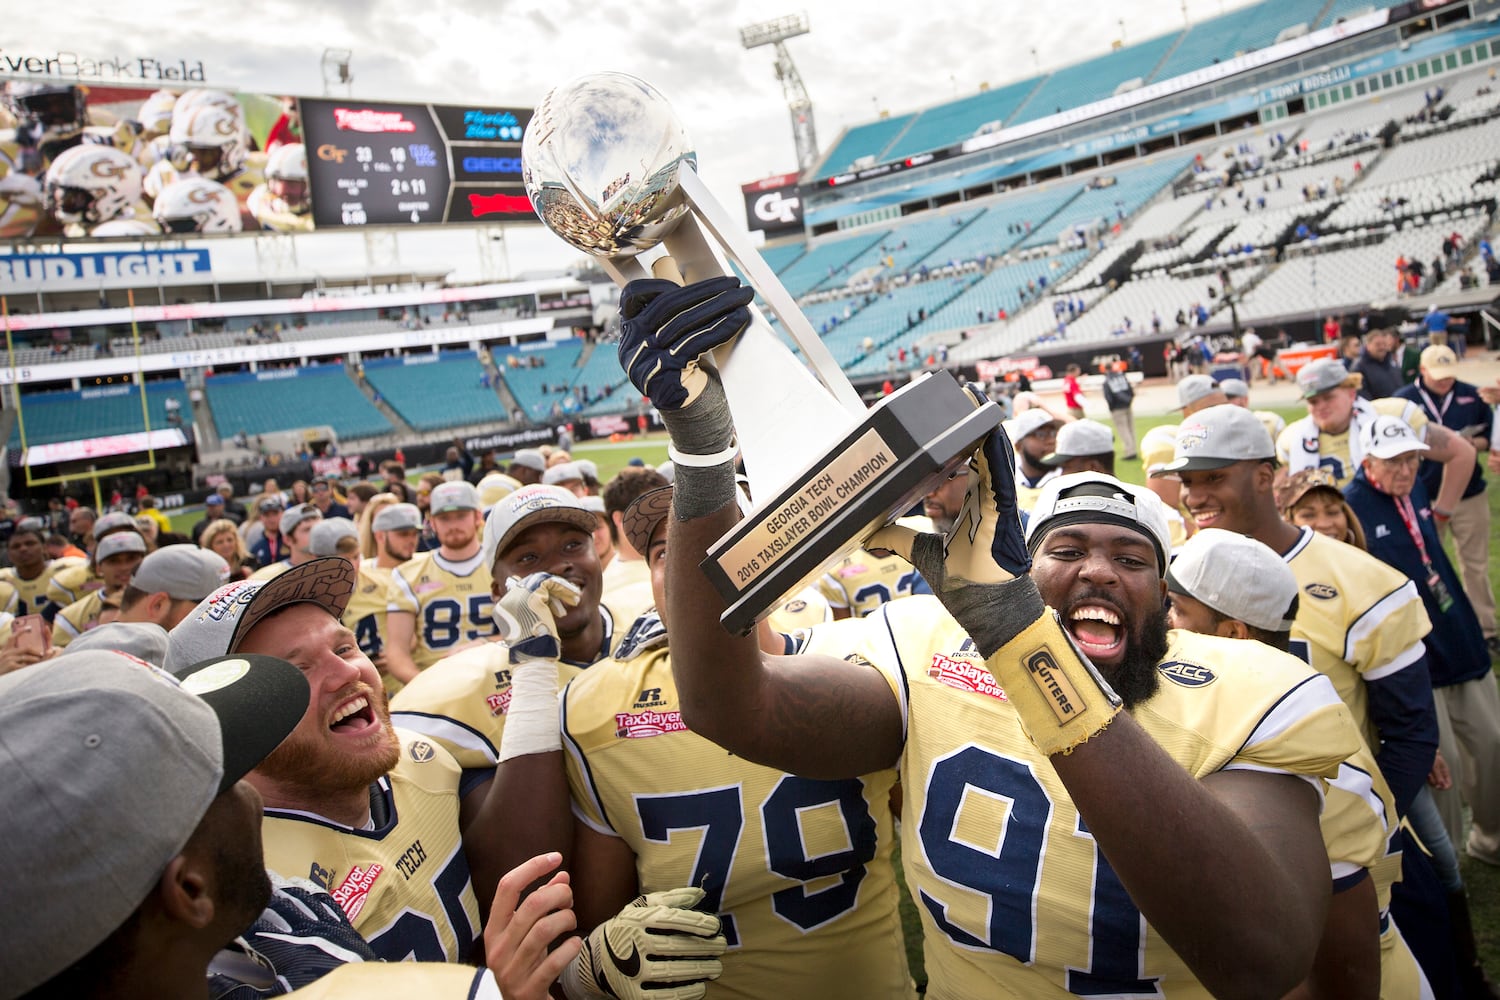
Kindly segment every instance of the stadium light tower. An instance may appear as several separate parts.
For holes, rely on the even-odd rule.
[[[790,38],[809,33],[810,27],[806,13],[782,17],[741,28],[740,35],[743,46],[746,50],[773,44],[776,53],[775,72],[782,85],[789,109],[799,170],[807,170],[815,163],[818,153],[812,103],[785,43]]]

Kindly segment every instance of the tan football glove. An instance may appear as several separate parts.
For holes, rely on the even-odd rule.
[[[723,972],[719,957],[727,948],[717,915],[694,910],[704,897],[702,889],[686,887],[642,895],[592,931],[559,980],[570,1000],[697,1000],[705,995],[707,982],[718,978]]]

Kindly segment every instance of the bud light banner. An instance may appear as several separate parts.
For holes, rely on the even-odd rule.
[[[765,178],[742,186],[748,229],[762,231],[770,238],[802,232],[803,227],[803,205],[796,172]]]

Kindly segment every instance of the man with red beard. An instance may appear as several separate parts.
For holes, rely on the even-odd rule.
[[[481,929],[466,853],[488,856],[493,840],[459,828],[459,768],[450,755],[430,741],[392,728],[379,674],[340,619],[356,582],[354,566],[342,558],[321,558],[292,568],[272,580],[233,582],[212,594],[171,631],[165,666],[171,671],[211,657],[258,653],[286,659],[301,669],[312,690],[307,710],[291,735],[247,777],[265,802],[265,866],[288,876],[306,878],[330,892],[377,955],[388,960],[460,961],[468,955]],[[480,886],[487,899],[495,886]]]

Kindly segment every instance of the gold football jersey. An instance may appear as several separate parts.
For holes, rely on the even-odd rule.
[[[423,670],[458,647],[498,634],[492,618],[491,574],[480,553],[463,562],[451,562],[434,550],[420,553],[394,569],[388,593],[387,611],[414,613],[416,645],[412,655],[417,666]]]
[[[267,868],[310,880],[330,893],[371,947],[382,959],[451,962],[463,961],[480,931],[479,913],[461,840],[458,817],[459,768],[446,751],[419,735],[398,731],[402,751],[397,766],[376,784],[384,816],[373,817],[374,830],[355,830],[308,812],[267,808],[262,827]]]
[[[902,706],[907,728],[901,767],[905,874],[923,922],[929,995],[942,997],[1209,996],[1184,963],[1145,921],[1093,839],[1054,769],[1026,735],[1013,708],[962,628],[929,596],[891,603],[866,620],[834,623],[800,637],[805,648],[834,655],[861,657],[881,668]],[[1330,683],[1289,656],[1268,657],[1242,642],[1173,631],[1159,668],[1159,690],[1131,714],[1172,758],[1199,779],[1220,770],[1249,769],[1298,775],[1323,784],[1359,746],[1357,730]]]
[[[0,579],[0,614],[14,616],[18,614],[19,600],[18,592],[12,583]]]
[[[911,998],[914,988],[908,976],[892,863],[891,770],[838,782],[795,777],[738,758],[688,730],[682,722],[664,634],[658,629],[576,677],[566,688],[563,705],[565,759],[576,812],[595,831],[624,839],[634,852],[641,892],[698,884],[707,892],[704,907],[719,912],[728,945],[721,978],[707,985],[708,998],[836,997]]]
[[[85,596],[61,609],[54,617],[51,638],[52,646],[63,649],[74,639],[99,625],[105,591],[99,589],[88,592]]]
[[[1378,738],[1368,723],[1366,681],[1384,678],[1420,660],[1425,653],[1423,638],[1432,627],[1414,583],[1403,574],[1363,551],[1303,527],[1301,540],[1283,557],[1299,582],[1299,609],[1291,631],[1291,652],[1331,679],[1372,746],[1378,746]]]
[[[285,995],[304,1000],[346,1000],[350,997],[358,997],[362,1000],[407,1000],[414,998],[437,1000],[504,1000],[492,973],[488,970],[464,965],[451,965],[427,962],[350,963],[335,969],[313,983]]]
[[[910,596],[921,580],[920,575],[910,563],[893,554],[879,559],[861,547],[842,559],[818,580],[817,589],[837,613],[841,609],[848,612],[847,617],[865,617],[885,602],[901,597]]]
[[[354,591],[347,606],[342,620],[344,625],[354,632],[361,651],[373,660],[383,652],[387,640],[386,623],[391,570],[378,567],[371,558],[360,562]],[[399,689],[399,682],[385,676],[388,696]]]
[[[477,645],[441,659],[400,690],[390,703],[395,725],[422,734],[445,748],[466,771],[479,769],[490,773],[498,762],[498,754],[511,696],[511,668],[507,647],[502,640]],[[609,656],[625,637],[625,630],[616,628],[616,616],[607,604],[599,604],[604,626],[604,638],[596,660]],[[564,685],[590,664],[559,661],[559,686]]]
[[[45,593],[45,599],[62,609],[93,592],[101,590],[104,585],[103,579],[95,573],[91,565],[84,563],[57,568],[55,561]]]
[[[1336,485],[1341,489],[1351,481],[1358,470],[1358,464],[1352,461],[1349,441],[1350,431],[1334,434],[1318,431],[1310,415],[1290,423],[1275,440],[1278,461],[1295,469],[1294,454],[1299,451],[1318,453],[1318,467],[1327,469],[1336,480]],[[1406,422],[1422,440],[1426,440],[1426,429],[1430,421],[1421,406],[1410,401],[1398,398],[1381,398],[1368,403],[1377,415],[1395,416]],[[1356,424],[1351,420],[1350,429]]]
[[[13,613],[18,616],[40,613],[47,603],[47,592],[54,574],[67,567],[79,565],[78,559],[74,558],[67,561],[61,560],[51,560],[37,577],[25,580],[13,567],[0,568],[0,580],[11,585],[15,589],[16,607]]]

